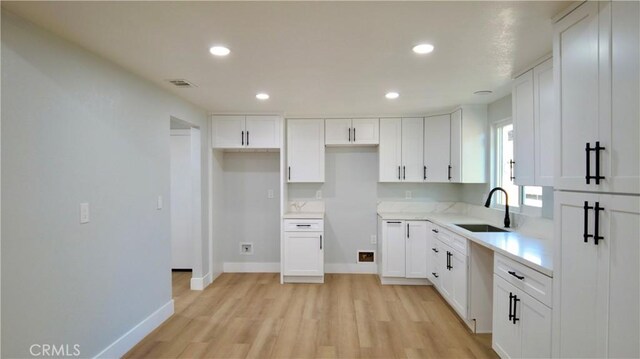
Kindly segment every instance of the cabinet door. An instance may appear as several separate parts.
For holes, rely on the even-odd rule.
[[[518,185],[534,185],[534,155],[535,151],[534,146],[534,91],[533,70],[530,70],[515,79],[512,88],[512,111],[514,142],[514,159],[515,163],[513,169],[515,178],[514,183]]]
[[[245,145],[249,148],[262,148],[267,149],[276,148],[280,148],[280,118],[277,116],[246,116],[245,137]]]
[[[325,145],[343,145],[350,144],[352,140],[352,119],[325,119]]]
[[[535,185],[540,186],[553,186],[554,180],[555,142],[557,118],[555,110],[555,95],[553,73],[553,60],[549,59],[533,69],[534,96],[534,107],[535,161]]]
[[[606,299],[607,289],[606,276],[609,241],[601,241],[598,245],[594,245],[593,237],[584,242],[584,233],[594,234],[594,210],[586,211],[588,224],[585,230],[585,200],[592,207],[599,199],[599,195],[590,193],[557,192],[554,198],[557,243],[554,252],[554,291],[554,312],[557,316],[557,326],[554,330],[554,339],[559,341],[553,345],[559,353],[553,356],[568,357],[605,357],[604,346],[604,336],[598,335],[598,331],[606,325]]]
[[[600,122],[600,140],[606,148],[601,154],[603,167],[602,172],[605,177],[603,191],[640,194],[640,143],[639,139],[640,127],[640,80],[640,50],[640,5],[637,1],[621,2],[616,1],[606,5],[611,7],[612,12],[611,53],[611,118]]]
[[[323,242],[322,234],[318,232],[285,232],[284,269],[284,275],[299,276],[319,276],[324,274],[324,267]]]
[[[520,342],[521,348],[519,357],[526,358],[551,358],[551,309],[527,294],[518,290],[517,297],[521,300],[517,303],[516,310],[516,314],[519,321],[517,321],[520,327]]]
[[[423,179],[427,182],[448,182],[448,167],[450,163],[449,153],[450,149],[450,114],[427,117],[424,121],[424,158]]]
[[[450,167],[448,170],[448,180],[451,182],[457,183],[461,182],[462,172],[462,110],[460,108],[451,114],[450,139]]]
[[[450,262],[453,285],[453,290],[450,303],[455,310],[465,319],[467,318],[467,302],[468,290],[467,285],[468,281],[467,260],[467,256],[453,250],[450,250],[452,254],[450,260]]]
[[[402,180],[408,182],[423,182],[423,118],[402,118]]]
[[[400,118],[382,118],[380,121],[380,134],[379,157],[379,182],[399,182],[401,178],[402,150],[402,122]]]
[[[287,136],[288,182],[324,182],[324,165],[325,158],[324,135],[324,120],[287,120]]]
[[[405,223],[402,221],[384,221],[383,224],[383,268],[382,275],[386,277],[405,277],[406,270],[405,265]]]
[[[453,292],[453,274],[449,268],[449,253],[454,252],[448,246],[439,241],[438,243],[440,250],[439,256],[440,262],[438,266],[439,274],[440,285],[439,290],[442,296],[450,303]]]
[[[493,310],[492,347],[501,358],[518,358],[522,357],[521,352],[520,323],[514,324],[510,317],[513,312],[513,301],[511,296],[517,293],[517,289],[498,275],[494,275],[493,288]]]
[[[430,254],[430,248],[428,248],[427,221],[407,221],[405,225],[407,233],[406,240],[406,278],[428,278],[428,273]]]
[[[586,170],[585,145],[590,142],[593,147],[598,139],[598,118],[600,113],[599,80],[599,46],[606,44],[599,43],[598,14],[599,2],[585,2],[555,25],[554,30],[554,69],[558,83],[559,93],[556,94],[559,107],[557,111],[559,118],[557,130],[559,133],[557,146],[555,187],[560,189],[591,190],[598,189],[593,180],[589,186],[585,180]],[[594,153],[592,153],[591,173],[594,173]]]
[[[352,142],[356,144],[370,144],[374,145],[379,143],[379,121],[376,117],[375,119],[352,119],[352,126],[353,130],[352,135]]]
[[[244,132],[245,128],[245,116],[212,116],[212,148],[240,148],[244,147],[245,141],[245,136]]]

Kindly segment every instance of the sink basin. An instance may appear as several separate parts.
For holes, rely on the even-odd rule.
[[[507,230],[496,227],[486,224],[454,224],[457,226],[472,232],[508,232]]]

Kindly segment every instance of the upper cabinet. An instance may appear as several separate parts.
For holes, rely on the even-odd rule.
[[[423,182],[423,118],[382,118],[380,122],[379,172],[379,182]]]
[[[424,121],[424,156],[423,179],[427,182],[448,182],[449,180],[451,119],[450,113],[443,115],[426,117]]]
[[[487,109],[486,105],[466,105],[458,109],[451,114],[450,157],[450,164],[448,178],[450,182],[459,183],[486,183],[486,163],[488,140],[487,117]]]
[[[212,116],[211,124],[212,138],[212,147],[215,149],[278,149],[281,147],[280,134],[281,118],[277,116]]]
[[[554,25],[554,65],[558,122],[555,128],[558,134],[556,144],[559,151],[555,162],[555,187],[559,189],[640,194],[640,142],[637,135],[640,131],[639,90],[640,63],[639,48],[640,39],[639,6],[638,2],[585,2]]]
[[[512,112],[514,128],[514,149],[513,176],[515,184],[520,185],[553,186],[554,140],[554,128],[556,121],[554,106],[553,63],[551,58],[516,78],[512,88]]]
[[[318,119],[287,119],[287,176],[288,182],[324,182],[325,166],[325,124],[324,120]]]
[[[377,118],[372,119],[325,119],[325,144],[329,146],[342,145],[377,145],[379,142],[379,122]]]

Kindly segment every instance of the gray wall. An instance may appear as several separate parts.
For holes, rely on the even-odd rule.
[[[205,111],[181,100],[112,64],[26,22],[2,10],[1,108],[2,202],[2,357],[27,357],[32,343],[79,344],[82,358],[94,356],[171,299],[169,207],[170,189],[169,123],[171,116],[202,126],[204,148],[208,147],[208,130]],[[91,204],[91,223],[79,225],[79,205],[83,201]],[[165,198],[164,210],[156,210],[156,199],[159,194]],[[207,183],[207,171],[203,171],[203,183]],[[204,201],[203,210],[206,217],[208,207]],[[205,187],[203,198],[209,197]]]
[[[222,215],[224,219],[222,224],[221,250],[225,262],[280,262],[280,153],[244,152],[227,152],[222,154],[223,158],[222,174],[224,184],[223,205],[224,211]],[[240,242],[252,242],[254,255],[240,255]],[[273,190],[274,196],[270,199],[267,194],[269,189]]]
[[[370,236],[377,234],[377,201],[405,201],[405,191],[412,191],[412,201],[460,201],[461,185],[454,184],[388,183],[378,183],[378,147],[326,147],[325,184],[288,184],[289,200],[313,200],[317,190],[321,190],[325,205],[326,214],[325,221],[325,263],[355,263],[357,250],[376,249],[376,245],[370,244]]]

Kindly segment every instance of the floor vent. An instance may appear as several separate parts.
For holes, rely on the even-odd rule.
[[[374,251],[358,251],[358,254],[357,263],[371,263],[375,261],[374,255]]]

